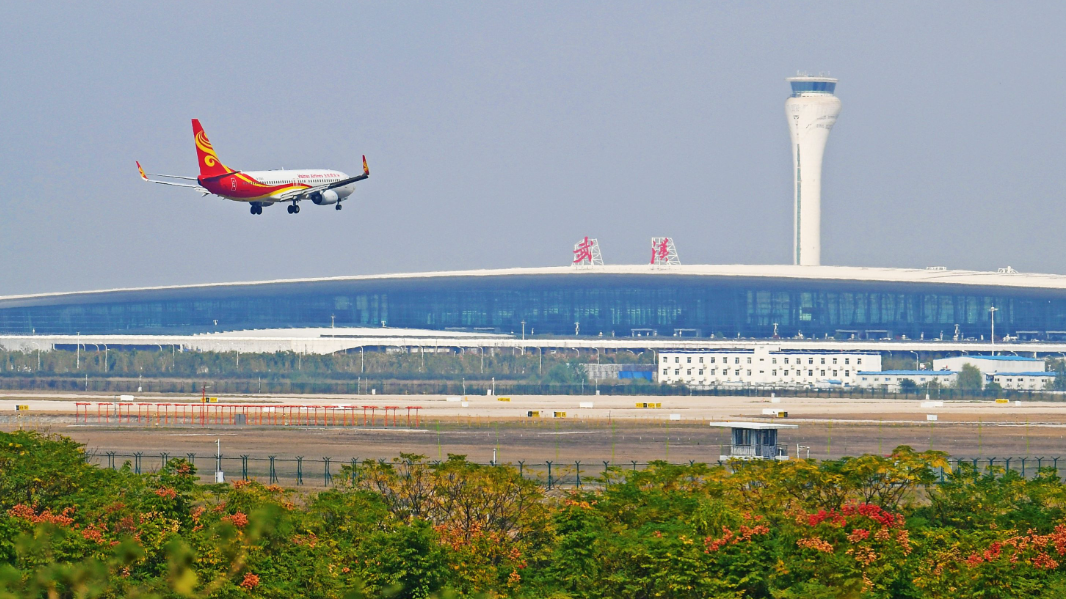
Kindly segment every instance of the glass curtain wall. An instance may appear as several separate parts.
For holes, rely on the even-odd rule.
[[[524,320],[527,334],[628,336],[635,335],[767,338],[800,336],[868,339],[889,338],[987,338],[991,332],[990,307],[996,306],[996,336],[1007,334],[1036,339],[1066,339],[1066,293],[1019,289],[1011,290],[923,284],[900,285],[840,281],[826,282],[679,276],[583,275],[509,276],[335,281],[152,290],[0,301],[0,331],[7,334],[142,333],[181,334],[230,330],[299,327],[353,326],[475,330],[520,334]]]

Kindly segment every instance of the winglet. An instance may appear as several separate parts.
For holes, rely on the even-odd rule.
[[[363,155],[363,159],[364,175],[365,175],[369,176],[370,172],[368,167],[367,162],[365,155]]]
[[[137,166],[139,173],[141,177],[144,181],[149,181],[143,169],[139,163],[139,161],[136,161]]]

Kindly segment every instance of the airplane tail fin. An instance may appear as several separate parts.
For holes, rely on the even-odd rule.
[[[192,125],[200,172],[200,177],[205,178],[229,174],[233,170],[222,164],[219,159],[207,137],[198,119],[192,119]]]

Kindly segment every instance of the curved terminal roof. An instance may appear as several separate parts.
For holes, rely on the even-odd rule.
[[[0,296],[0,309],[26,306],[121,301],[156,295],[190,296],[206,291],[229,293],[272,293],[289,289],[324,284],[363,281],[405,281],[415,284],[437,280],[472,278],[565,277],[574,279],[616,276],[671,278],[710,278],[741,281],[820,282],[856,282],[893,285],[933,285],[966,286],[999,289],[1003,291],[1026,290],[1066,291],[1066,275],[1051,274],[1019,273],[1007,268],[999,272],[933,269],[913,269],[837,266],[755,265],[677,265],[668,267],[644,265],[605,265],[593,267],[541,267],[364,275],[240,282],[122,288],[101,290]]]

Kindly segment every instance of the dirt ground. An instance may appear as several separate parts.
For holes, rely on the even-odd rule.
[[[497,462],[581,462],[716,461],[722,453],[721,444],[728,442],[729,429],[708,426],[717,422],[737,420],[793,424],[799,428],[780,430],[779,442],[789,447],[789,454],[823,458],[866,453],[887,453],[897,445],[944,451],[956,457],[1066,457],[1066,403],[1038,402],[1004,405],[989,401],[944,402],[943,406],[923,407],[919,401],[828,399],[717,397],[661,397],[545,396],[448,398],[441,396],[313,396],[220,398],[220,405],[240,405],[249,411],[249,425],[202,425],[188,417],[183,424],[130,416],[136,408],[126,406],[127,418],[101,417],[117,403],[111,395],[26,393],[0,395],[0,430],[27,427],[71,436],[99,455],[112,451],[121,454],[214,456],[216,438],[225,456],[331,458],[336,460],[393,458],[401,452],[421,454],[435,459],[451,453],[464,454],[474,461],[489,462],[495,449]],[[301,415],[287,425],[258,425],[254,406],[270,406]],[[169,403],[168,414],[178,405],[199,405],[199,398],[170,396],[136,397],[141,405]],[[383,406],[399,406],[398,415],[386,425],[382,421]],[[373,424],[363,425],[363,406],[376,405]],[[409,427],[405,406],[419,405],[417,427],[413,416]],[[764,409],[788,411],[788,418],[771,418],[762,414]],[[328,405],[335,424],[340,412],[345,425],[325,425],[327,409]],[[636,403],[660,403],[662,407],[636,408]],[[29,411],[15,412],[15,405],[29,406]],[[525,416],[531,410],[540,410],[541,417]],[[309,421],[313,405],[317,426]],[[566,412],[566,417],[551,417],[555,411]]]

